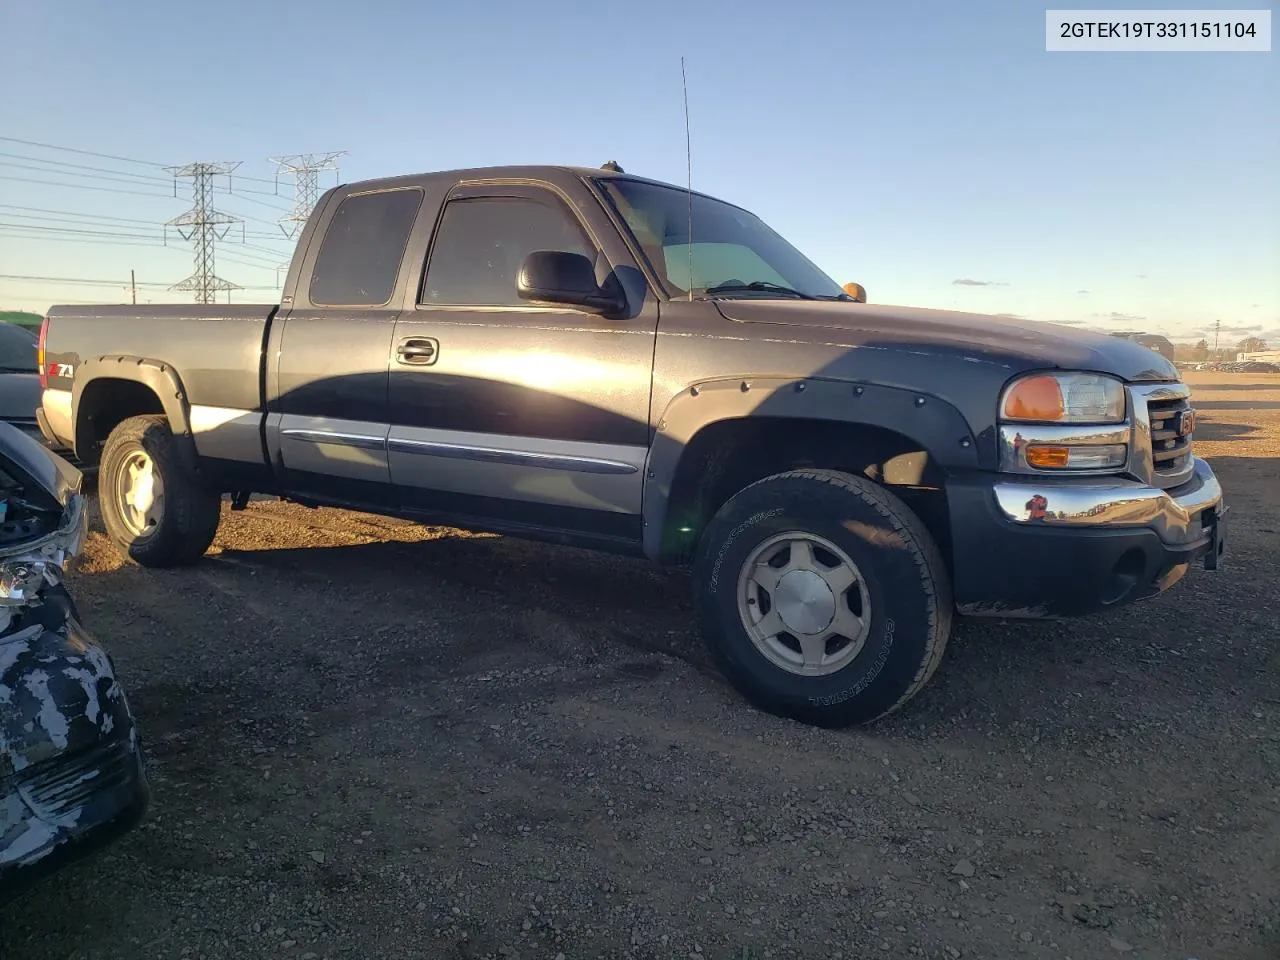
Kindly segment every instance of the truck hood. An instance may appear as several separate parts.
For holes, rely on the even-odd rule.
[[[730,321],[780,326],[777,336],[812,342],[822,339],[843,347],[872,346],[929,354],[950,354],[1027,368],[1058,368],[1106,373],[1130,381],[1177,381],[1177,368],[1160,354],[1131,341],[1103,334],[1076,330],[1068,326],[971,313],[837,301],[743,300],[715,300],[719,312]]]

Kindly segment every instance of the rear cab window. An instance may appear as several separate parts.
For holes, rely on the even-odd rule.
[[[393,296],[408,240],[423,200],[423,192],[416,187],[350,195],[341,201],[329,223],[314,264],[309,287],[309,300],[315,306],[353,306],[376,307],[388,304]]]

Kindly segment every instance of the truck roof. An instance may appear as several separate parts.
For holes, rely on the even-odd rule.
[[[672,183],[600,167],[589,167],[570,165],[538,164],[534,165],[501,165],[426,172],[342,183],[332,189],[348,193],[428,184],[439,181],[454,183],[461,181],[494,179],[513,180],[536,180],[553,181],[562,177],[609,179],[626,179],[681,190],[687,188]],[[695,190],[692,194],[710,199],[719,199]]]

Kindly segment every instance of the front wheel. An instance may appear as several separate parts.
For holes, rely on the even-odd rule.
[[[100,511],[109,537],[124,554],[144,567],[172,567],[191,563],[203,556],[215,536],[220,518],[221,497],[219,492],[204,488],[183,464],[166,417],[147,414],[124,420],[112,431],[105,444],[98,477]]]
[[[703,535],[694,571],[702,632],[720,669],[746,698],[767,711],[819,726],[842,727],[878,719],[908,702],[926,683],[942,658],[951,627],[952,601],[946,568],[936,544],[918,517],[894,495],[865,478],[828,470],[799,470],[769,477],[742,490],[720,509]]]

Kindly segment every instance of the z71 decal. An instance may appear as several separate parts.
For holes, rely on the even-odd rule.
[[[67,378],[73,378],[74,366],[70,364],[58,363],[51,363],[49,373],[53,376]]]

